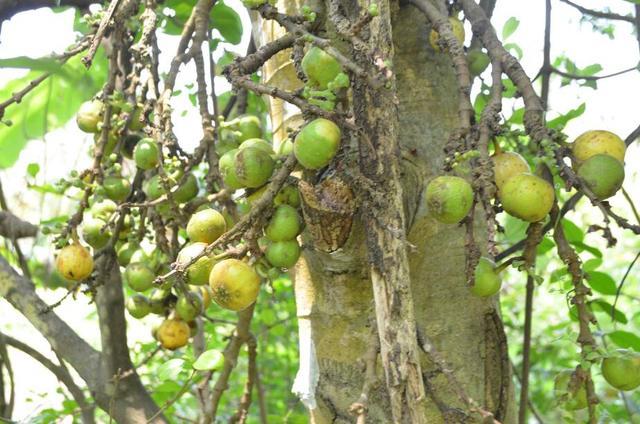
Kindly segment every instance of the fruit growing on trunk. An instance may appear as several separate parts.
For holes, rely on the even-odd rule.
[[[496,270],[495,263],[490,259],[485,257],[481,257],[475,270],[475,275],[474,284],[471,290],[474,295],[480,297],[487,297],[492,296],[499,292],[502,282],[500,276]]]
[[[617,352],[603,359],[601,368],[603,376],[608,383],[615,388],[624,391],[632,390],[640,386],[640,354],[626,350],[618,350]]]
[[[243,187],[242,183],[240,182],[236,173],[235,160],[236,153],[238,152],[238,149],[232,149],[227,152],[220,157],[219,162],[219,169],[225,184],[229,189],[235,190]]]
[[[151,312],[151,303],[149,299],[143,295],[139,294],[128,297],[125,305],[127,310],[131,316],[137,319],[141,319],[147,315]]]
[[[104,200],[97,202],[92,206],[90,210],[93,217],[104,221],[108,221],[112,215],[117,209],[117,204],[113,201],[109,199],[104,199]]]
[[[295,139],[294,146],[294,153],[299,163],[304,167],[308,169],[319,169],[329,164],[336,154],[340,146],[341,131],[339,127],[331,121],[323,118],[319,118],[312,121],[303,128],[298,134]]]
[[[117,253],[117,259],[120,266],[126,267],[131,261],[132,257],[137,250],[137,247],[127,242],[125,242],[118,248]]]
[[[212,290],[212,297],[217,304],[224,308],[235,311],[241,311],[254,303],[258,295],[260,286],[260,278],[253,268],[241,260],[233,259],[226,259],[214,265],[209,278],[209,284]]]
[[[100,219],[94,218],[88,218],[83,220],[82,231],[82,237],[89,245],[95,249],[101,249],[108,243],[111,237],[111,233],[107,227],[106,229],[106,222]]]
[[[214,209],[208,208],[199,211],[192,215],[188,222],[186,230],[189,238],[194,242],[200,242],[210,244],[219,238],[226,230],[226,223],[222,214]]]
[[[76,121],[79,128],[83,131],[89,133],[97,133],[99,130],[98,125],[102,120],[102,116],[104,104],[98,100],[92,100],[83,103],[80,107],[76,116]]]
[[[252,138],[245,141],[239,146],[239,150],[250,148],[256,148],[263,151],[273,157],[275,154],[272,147],[270,143],[263,139],[257,138]]]
[[[193,285],[205,285],[209,280],[209,275],[216,261],[211,257],[205,255],[197,260],[196,262],[187,268],[187,283]],[[206,247],[208,243],[196,242],[186,246],[178,253],[176,262],[180,265],[185,265],[202,252]]]
[[[464,25],[460,20],[455,17],[449,17],[449,22],[451,26],[453,33],[455,37],[461,45],[464,44],[465,34]],[[429,42],[432,48],[437,52],[442,52],[439,44],[440,39],[440,35],[436,30],[432,29],[429,36]]]
[[[123,201],[128,197],[131,187],[129,180],[125,178],[117,176],[111,176],[104,178],[103,185],[106,194],[108,198],[117,202]]]
[[[265,255],[270,264],[276,267],[283,268],[290,268],[294,266],[300,255],[300,247],[296,240],[288,240],[286,241],[270,242],[265,251]]]
[[[493,165],[495,183],[499,192],[500,192],[508,180],[514,176],[524,173],[531,173],[531,169],[526,161],[522,156],[515,152],[502,152],[494,154],[491,158]]]
[[[460,221],[468,214],[473,202],[473,191],[470,184],[462,178],[454,176],[439,176],[432,180],[428,185],[426,189],[426,204],[432,216],[440,222],[450,224],[456,223]]]
[[[234,159],[235,171],[238,181],[243,187],[255,188],[263,186],[271,176],[275,167],[275,163],[272,157],[264,151],[254,147],[250,147],[245,149],[238,149]]]
[[[175,306],[176,313],[179,317],[186,321],[192,321],[199,315],[203,312],[203,300],[199,293],[193,292],[189,292],[188,295],[183,295],[179,296]]]
[[[237,118],[232,121],[233,123],[232,128],[237,129],[238,135],[237,139],[239,143],[243,143],[245,141],[250,139],[262,137],[262,132],[260,120],[257,116],[249,115],[245,115]]]
[[[186,345],[190,336],[190,329],[188,324],[183,320],[176,318],[171,318],[164,320],[157,331],[157,337],[162,346],[167,349],[174,350]]]
[[[624,168],[621,162],[611,156],[604,154],[597,154],[587,159],[579,166],[577,174],[598,199],[602,200],[613,196],[622,186],[625,175]]]
[[[577,381],[572,370],[564,370],[555,377],[554,382],[554,393],[559,402],[563,403],[564,407],[568,410],[578,410],[586,408],[588,404],[586,389],[583,383]]]
[[[504,210],[508,213],[527,222],[536,222],[542,220],[547,216],[553,205],[554,199],[554,189],[548,182],[537,176],[528,173],[524,173],[515,176],[509,179],[504,186],[501,192],[500,197]]]
[[[146,265],[142,263],[137,262],[131,263],[125,268],[124,277],[127,283],[132,290],[139,292],[145,291],[152,287],[155,276],[154,272]]]
[[[78,281],[82,280],[88,277],[93,270],[94,264],[93,259],[88,249],[76,242],[72,244],[64,247],[60,250],[56,259],[56,269],[63,277],[69,280]]]
[[[159,147],[153,139],[149,138],[143,138],[135,146],[133,154],[136,165],[143,170],[148,170],[156,167],[159,161]]]
[[[619,161],[624,162],[626,146],[623,140],[615,134],[611,132],[603,130],[592,130],[584,133],[576,138],[572,146],[572,152],[575,159],[579,164],[585,161],[591,157],[598,154],[605,154],[613,157]]]
[[[265,229],[265,235],[272,241],[285,241],[294,239],[300,231],[301,222],[300,217],[296,209],[288,205],[279,205],[276,209],[273,215]]]
[[[313,46],[308,51],[303,58],[301,64],[303,72],[307,76],[309,84],[315,88],[322,90],[327,89],[328,84],[333,81],[342,70],[341,66],[337,60],[332,56],[319,47]]]

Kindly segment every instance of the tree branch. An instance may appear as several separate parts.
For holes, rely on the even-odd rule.
[[[622,15],[610,12],[606,12],[590,9],[582,6],[572,1],[568,0],[559,0],[562,2],[576,9],[582,13],[596,18],[607,19],[612,20],[616,20],[628,22],[634,24],[634,17]]]

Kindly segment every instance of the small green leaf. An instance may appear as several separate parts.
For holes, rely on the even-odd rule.
[[[601,258],[593,258],[584,262],[583,266],[583,270],[586,272],[590,272],[594,271],[602,265],[603,261]]]
[[[163,363],[159,366],[156,374],[159,380],[176,380],[179,374],[182,370],[185,363],[183,359],[179,358],[175,358],[167,361]]]
[[[224,362],[224,357],[220,351],[216,349],[211,349],[203,352],[193,364],[193,368],[200,371],[209,370],[213,370],[221,368]]]
[[[27,173],[32,177],[34,177],[39,173],[40,169],[40,165],[37,163],[29,163],[27,166]]]
[[[592,304],[595,308],[603,312],[609,317],[611,317],[611,313],[613,305],[601,299],[598,299],[592,302]],[[615,307],[613,315],[613,321],[618,322],[623,324],[627,324],[628,320],[625,314],[616,308]]]
[[[640,338],[633,333],[619,330],[620,331],[615,331],[608,334],[607,335],[613,343],[622,348],[631,348],[636,351],[640,351]]]
[[[211,12],[211,27],[218,30],[227,42],[234,44],[240,43],[243,29],[241,20],[238,14],[233,9],[219,0],[212,9]]]
[[[584,242],[584,232],[575,224],[571,221],[567,219],[562,219],[562,225],[568,242],[572,244],[576,242]]]
[[[547,124],[550,128],[555,129],[560,129],[564,128],[569,121],[576,118],[580,116],[584,113],[586,108],[586,104],[582,103],[581,105],[576,108],[571,110],[565,114],[561,115],[560,116],[549,121]]]
[[[617,286],[615,282],[612,277],[607,274],[602,272],[595,271],[593,272],[589,272],[586,279],[592,289],[600,293],[607,295],[615,295],[617,291]]]
[[[506,22],[503,27],[502,32],[502,38],[503,42],[505,40],[516,31],[520,23],[518,19],[514,17],[510,17]]]

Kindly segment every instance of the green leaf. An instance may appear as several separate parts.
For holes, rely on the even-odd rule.
[[[592,305],[603,312],[608,316],[611,317],[611,313],[613,305],[601,299],[598,299],[594,301],[593,300]],[[618,322],[627,325],[628,321],[625,314],[616,308],[615,307],[613,317],[613,321]]]
[[[603,67],[599,64],[592,64],[580,70],[579,75],[584,76],[592,76],[603,70]]]
[[[60,62],[51,58],[32,58],[24,56],[0,59],[0,68],[20,68],[57,73],[62,67]]]
[[[588,273],[586,279],[593,290],[606,295],[615,295],[617,291],[617,286],[615,282],[612,277],[607,274],[602,272],[595,271]]]
[[[39,172],[40,171],[40,167],[38,163],[29,163],[27,166],[27,172],[31,177],[35,177]]]
[[[243,28],[241,20],[238,14],[230,7],[219,1],[215,5],[212,9],[210,17],[211,19],[211,27],[218,30],[228,43],[237,44],[241,42]]]
[[[573,245],[579,252],[586,251],[590,253],[594,256],[598,258],[602,258],[603,256],[602,252],[598,249],[594,247],[584,244],[586,243],[580,242],[574,242]]]
[[[503,27],[502,32],[502,41],[506,40],[506,39],[516,31],[520,23],[518,19],[514,17],[510,17],[506,22]]]
[[[586,272],[590,272],[594,271],[602,265],[603,261],[601,258],[593,258],[584,262],[583,266],[583,270]]]
[[[158,367],[156,375],[159,380],[176,380],[179,374],[182,370],[185,363],[184,359],[180,358],[175,358],[167,361],[163,363]]]
[[[538,255],[542,255],[549,251],[555,247],[555,243],[548,237],[544,237],[539,245],[538,245],[537,249],[537,253]]]
[[[583,242],[584,238],[584,233],[579,227],[569,220],[563,217],[562,221],[562,225],[568,242],[572,244],[578,242]]]
[[[216,349],[212,349],[206,351],[201,354],[193,364],[193,368],[200,371],[220,369],[224,362],[224,357],[220,351]]]
[[[633,333],[619,330],[606,334],[613,343],[622,348],[631,348],[636,351],[640,351],[640,338]]]
[[[560,129],[564,128],[569,121],[574,119],[580,116],[584,113],[586,108],[586,104],[582,103],[581,105],[576,108],[571,110],[565,114],[561,115],[560,116],[549,121],[547,124],[550,128],[555,129]]]

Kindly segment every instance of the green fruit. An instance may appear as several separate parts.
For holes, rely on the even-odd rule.
[[[205,285],[209,280],[209,275],[216,261],[211,256],[204,256],[199,259],[187,269],[187,283],[193,285]],[[184,265],[197,256],[207,247],[207,243],[197,242],[186,246],[178,253],[176,262],[180,265]]]
[[[296,209],[288,205],[279,205],[276,209],[273,215],[265,229],[265,235],[272,241],[282,241],[293,240],[299,234],[301,225],[301,219]]]
[[[107,133],[107,140],[104,146],[103,151],[103,158],[110,156],[113,152],[118,142],[118,138],[116,133],[112,130]],[[94,134],[94,140],[97,146],[101,139],[101,132],[99,132]],[[95,150],[94,152],[91,154],[95,154]]]
[[[463,219],[470,211],[473,201],[473,191],[470,184],[462,178],[454,176],[439,176],[434,179],[428,184],[425,195],[427,207],[434,218],[440,222],[450,224],[457,223]]]
[[[489,297],[499,292],[502,283],[498,273],[496,271],[494,262],[490,259],[485,257],[481,257],[475,270],[475,276],[474,285],[471,290],[474,295],[480,297]]]
[[[304,167],[308,169],[319,169],[329,164],[336,154],[340,146],[341,133],[339,127],[331,121],[323,118],[318,118],[306,125],[298,134],[295,139],[294,146],[294,153],[299,163]]]
[[[83,103],[80,107],[76,117],[76,121],[79,128],[84,132],[91,133],[99,132],[98,125],[102,120],[103,104],[100,100],[91,100]]]
[[[473,49],[467,53],[467,62],[469,67],[470,73],[474,76],[478,76],[484,72],[487,68],[490,63],[490,59],[488,55],[482,51]]]
[[[219,160],[219,169],[225,184],[229,189],[235,190],[243,187],[242,182],[241,184],[236,173],[235,160],[235,156],[239,149],[234,149],[225,153]]]
[[[149,179],[146,183],[143,189],[149,200],[154,200],[162,196],[165,192],[163,185],[162,187],[161,179],[160,175],[156,174]]]
[[[103,185],[106,195],[112,200],[119,202],[124,201],[128,196],[130,192],[131,187],[130,183],[128,179],[121,177],[112,176],[104,178]]]
[[[63,247],[59,252],[56,258],[56,269],[66,279],[75,281],[79,281],[89,277],[93,270],[94,264],[91,254],[85,247],[76,242],[74,244]]]
[[[578,410],[586,408],[588,405],[586,390],[584,384],[581,384],[577,387],[572,387],[577,384],[572,384],[573,370],[565,370],[557,375],[554,380],[554,392],[557,399],[564,404],[564,407],[568,410]]]
[[[128,298],[125,305],[127,310],[131,316],[137,319],[141,319],[147,315],[151,312],[151,304],[150,300],[146,297],[140,294],[136,294]]]
[[[510,178],[506,183],[500,193],[500,197],[504,210],[511,215],[529,222],[536,222],[542,220],[547,216],[553,205],[554,199],[554,189],[548,182],[541,178],[531,174],[523,173]]]
[[[531,173],[531,169],[526,161],[522,156],[515,152],[503,152],[492,155],[491,157],[494,173],[495,183],[499,192],[511,177],[524,173]]]
[[[293,141],[289,138],[288,138],[283,141],[282,141],[278,147],[277,156],[280,157],[284,157],[289,156],[292,152],[293,154],[294,146]]]
[[[128,128],[133,131],[139,131],[143,129],[144,127],[144,122],[140,119],[145,117],[142,114],[143,111],[141,105],[139,105],[133,110],[132,114]]]
[[[146,263],[150,261],[149,257],[145,251],[139,248],[133,252],[130,259],[130,263]]]
[[[189,173],[182,184],[173,192],[173,197],[176,202],[180,203],[184,203],[192,199],[197,195],[199,190],[198,183],[196,178],[193,174]],[[180,178],[175,178],[176,182],[182,179]]]
[[[626,350],[618,350],[615,354],[605,358],[602,362],[602,370],[603,376],[608,383],[615,388],[624,391],[632,390],[640,386],[640,354]]]
[[[215,146],[215,150],[219,157],[230,151],[239,147],[238,138],[234,131],[224,128],[220,129],[220,138]]]
[[[296,240],[291,240],[287,241],[271,242],[265,251],[265,255],[270,264],[276,267],[283,268],[290,268],[295,265],[300,255],[300,247]]]
[[[139,292],[145,291],[152,287],[155,279],[155,275],[149,267],[142,263],[137,262],[128,264],[124,273],[124,277],[127,283],[132,290]]]
[[[139,134],[133,133],[128,135],[124,137],[123,144],[121,150],[123,156],[129,159],[133,159],[133,153],[135,148],[138,143],[142,138]]]
[[[277,194],[274,199],[274,204],[277,205],[286,204],[292,206],[296,208],[300,206],[300,198],[298,189],[294,186],[290,185],[282,188]]]
[[[108,222],[112,215],[116,212],[117,208],[117,204],[113,201],[109,199],[104,199],[104,200],[94,203],[90,210],[91,214],[94,218],[101,219]]]
[[[215,210],[210,208],[206,208],[193,214],[189,220],[186,228],[187,234],[191,241],[209,244],[218,239],[226,230],[226,223],[222,214]]]
[[[251,188],[256,188],[265,184],[271,176],[275,167],[275,163],[271,156],[267,153],[254,147],[250,147],[245,149],[239,149],[235,156],[235,171],[238,180],[243,186]]]
[[[611,132],[603,130],[590,130],[577,137],[572,146],[572,152],[574,157],[578,164],[583,162],[595,155],[600,154],[604,154],[612,156],[621,162],[624,162],[626,146],[623,140],[615,134]]]
[[[310,85],[322,90],[327,89],[327,85],[335,79],[336,77],[342,70],[341,66],[335,58],[318,47],[315,46],[310,48],[303,58],[301,63],[303,72],[307,76]]]
[[[151,308],[151,312],[158,315],[164,315],[167,305],[167,298],[171,295],[170,290],[166,290],[161,288],[157,288],[152,290],[149,297]]]
[[[127,242],[121,245],[117,252],[117,259],[120,266],[126,267],[130,263],[133,256],[137,249],[137,247]]]
[[[136,165],[143,170],[148,170],[158,166],[160,150],[157,144],[152,138],[142,138],[135,147],[133,154]]]
[[[242,150],[250,147],[258,149],[263,151],[271,156],[275,155],[272,147],[270,143],[263,139],[257,138],[253,138],[245,141],[240,145],[239,150]]]
[[[106,229],[106,222],[100,219],[94,218],[88,218],[83,221],[82,230],[82,237],[87,243],[95,249],[100,249],[107,245],[111,237],[111,233],[107,227]]]
[[[249,115],[245,115],[234,119],[233,123],[233,127],[239,132],[238,137],[238,141],[241,145],[245,141],[250,139],[262,137],[262,132],[260,120],[257,116]]]
[[[224,308],[235,311],[241,311],[256,301],[259,292],[260,284],[260,278],[253,268],[244,262],[236,259],[226,259],[216,264],[213,268],[210,275],[209,284],[212,290],[212,297],[217,304]]]
[[[579,166],[577,174],[598,199],[603,200],[613,196],[622,186],[625,176],[624,167],[620,161],[613,157],[605,154],[597,154],[587,159]]]
[[[188,297],[183,295],[179,296],[175,306],[176,313],[179,317],[186,321],[191,321],[203,312],[203,299],[199,294],[194,292],[190,292]]]

